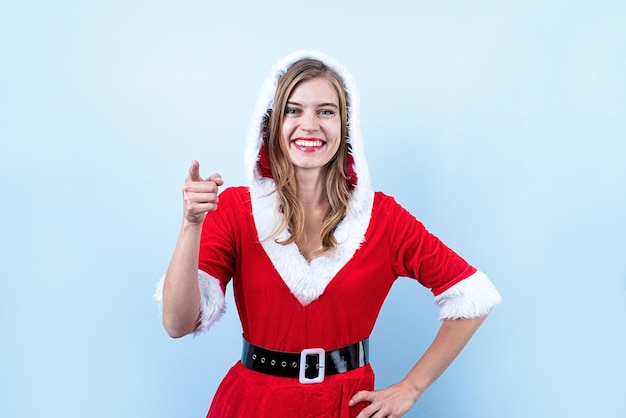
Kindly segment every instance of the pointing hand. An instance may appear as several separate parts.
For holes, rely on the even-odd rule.
[[[182,190],[183,194],[184,212],[184,218],[187,222],[195,224],[201,224],[206,216],[206,213],[217,210],[218,201],[218,187],[224,184],[220,174],[215,173],[205,179],[200,176],[199,167],[199,163],[194,160],[191,164],[188,175]]]

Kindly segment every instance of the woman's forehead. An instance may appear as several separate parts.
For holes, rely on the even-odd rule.
[[[288,99],[288,102],[297,102],[301,104],[310,103],[310,102],[339,104],[339,100],[337,91],[334,85],[328,80],[322,77],[317,77],[312,79],[303,81],[297,84],[292,91]]]

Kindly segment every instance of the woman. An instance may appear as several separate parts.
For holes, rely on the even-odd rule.
[[[404,415],[456,357],[491,310],[500,302],[500,295],[485,275],[476,270],[432,235],[420,223],[390,197],[371,189],[358,123],[357,94],[352,78],[343,67],[319,52],[297,52],[277,64],[264,85],[256,106],[246,152],[248,187],[229,187],[218,196],[218,187],[224,183],[218,173],[202,179],[197,161],[193,161],[183,189],[184,205],[183,226],[168,269],[156,296],[162,299],[163,325],[172,338],[205,331],[224,313],[224,291],[231,278],[244,336],[242,360],[233,366],[217,390],[207,417],[398,417]],[[433,291],[443,323],[431,346],[402,381],[382,390],[374,390],[374,374],[367,358],[368,339],[382,304],[396,277],[412,277]]]

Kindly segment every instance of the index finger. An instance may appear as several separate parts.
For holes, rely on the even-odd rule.
[[[213,181],[217,186],[220,186],[224,184],[224,182],[220,174],[218,173],[214,173],[205,180],[209,181]]]

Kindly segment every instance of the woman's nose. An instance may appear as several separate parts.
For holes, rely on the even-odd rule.
[[[300,124],[301,128],[304,130],[317,130],[319,127],[319,122],[317,116],[317,114],[313,112],[305,112],[302,117]]]

